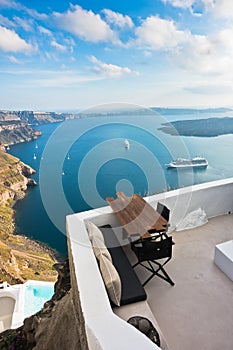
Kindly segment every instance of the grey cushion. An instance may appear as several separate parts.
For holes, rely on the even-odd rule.
[[[120,276],[122,289],[120,305],[124,305],[135,302],[145,300],[147,297],[146,293],[140,281],[132,267],[130,263],[113,230],[109,224],[105,226],[99,227],[103,234],[105,241],[106,246],[107,246],[112,258],[113,263]]]

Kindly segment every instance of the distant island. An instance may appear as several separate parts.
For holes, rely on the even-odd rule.
[[[170,123],[163,123],[159,129],[165,133],[172,135],[190,136],[201,137],[214,137],[229,134],[233,134],[233,117],[223,117],[221,118],[212,118],[193,120],[174,121]]]

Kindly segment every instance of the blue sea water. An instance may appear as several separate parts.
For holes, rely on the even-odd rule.
[[[163,116],[133,115],[89,117],[69,121],[62,123],[48,124],[37,127],[42,131],[42,136],[35,141],[12,146],[9,152],[31,166],[37,171],[34,177],[40,186],[30,188],[25,198],[16,203],[16,228],[17,232],[43,242],[55,249],[64,256],[68,253],[65,232],[65,215],[107,205],[106,197],[115,195],[116,191],[123,191],[128,195],[138,192],[142,195],[158,193],[168,189],[173,189],[194,184],[232,177],[233,173],[233,163],[231,154],[233,143],[233,135],[226,135],[215,137],[182,137],[167,135],[158,130],[162,122],[183,119],[195,119],[198,115],[174,115]],[[194,171],[186,170],[179,172],[166,168],[166,164],[176,157],[193,157],[199,155],[208,158],[209,165],[207,169]],[[126,149],[123,144],[125,139],[129,140],[130,148]],[[202,113],[201,118],[210,116]]]

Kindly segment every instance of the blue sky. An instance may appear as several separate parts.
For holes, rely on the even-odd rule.
[[[82,0],[78,1],[36,0],[0,0],[0,109],[10,109],[51,110],[55,111],[81,109],[105,103],[129,103],[143,106],[178,107],[206,107],[233,106],[233,0],[142,0],[138,1],[112,0]]]

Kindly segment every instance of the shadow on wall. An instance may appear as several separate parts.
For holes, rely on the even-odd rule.
[[[0,298],[0,332],[2,332],[7,329],[10,329],[12,324],[12,319],[15,306],[15,302],[16,302],[14,298],[7,296],[3,296],[1,297]]]

